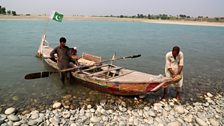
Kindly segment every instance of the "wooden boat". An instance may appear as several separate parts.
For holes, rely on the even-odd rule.
[[[179,78],[170,78],[164,77],[161,75],[154,75],[137,71],[128,69],[111,64],[102,63],[101,58],[101,57],[85,53],[83,53],[81,57],[78,61],[78,63],[85,67],[78,67],[81,68],[75,71],[71,71],[72,75],[74,78],[85,82],[84,85],[90,88],[109,93],[117,95],[131,96],[132,95],[143,95],[153,91],[156,91],[163,88],[176,81],[180,80],[180,76]],[[43,35],[42,40],[40,46],[38,50],[38,56],[43,57],[46,63],[57,70],[58,70],[57,63],[46,57],[50,57],[50,55],[49,55],[53,48],[51,48],[46,40],[45,35]],[[98,64],[99,65],[94,65],[94,64]]]

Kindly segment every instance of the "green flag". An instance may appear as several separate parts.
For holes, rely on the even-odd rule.
[[[56,21],[58,22],[62,22],[63,17],[64,15],[59,13],[55,11],[54,13],[53,11],[51,18]]]

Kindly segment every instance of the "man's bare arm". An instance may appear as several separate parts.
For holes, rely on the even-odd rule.
[[[172,77],[174,77],[174,75],[175,75],[173,70],[171,69],[173,68],[168,68],[168,70],[171,74]]]
[[[178,71],[177,75],[180,75],[182,71],[183,67],[184,66],[178,66]]]

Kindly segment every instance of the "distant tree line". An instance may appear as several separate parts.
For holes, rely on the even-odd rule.
[[[193,21],[201,21],[216,22],[224,22],[224,17],[220,17],[210,18],[208,16],[204,17],[205,16],[192,17],[184,14],[180,14],[175,16],[164,14],[155,15],[151,14],[146,15],[142,14],[136,14],[138,15],[128,16],[123,15],[115,16],[112,15],[108,16],[104,16],[107,17],[111,17],[126,18],[131,18],[146,19],[150,19],[165,20],[178,20]]]
[[[16,11],[8,10],[4,7],[3,8],[0,4],[0,14],[5,15],[11,15],[16,16],[16,14],[17,16]]]

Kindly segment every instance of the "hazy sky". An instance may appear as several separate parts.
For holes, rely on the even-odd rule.
[[[206,16],[213,17],[220,16],[224,17],[224,0],[0,0],[0,5],[5,7],[9,10],[15,10],[19,14],[50,14],[52,10],[56,10],[66,15],[90,15],[88,16],[96,15],[100,16],[109,15],[125,15],[148,14],[163,14],[174,15],[183,14],[191,16]]]

